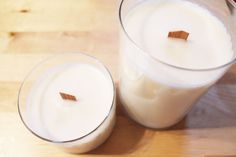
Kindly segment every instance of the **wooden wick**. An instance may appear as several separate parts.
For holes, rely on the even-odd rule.
[[[77,101],[76,97],[73,95],[61,92],[60,93],[60,94],[62,98],[62,99],[66,100]]]
[[[182,39],[187,41],[189,34],[188,32],[182,31],[171,31],[173,32],[169,32],[168,37],[171,38],[175,38]]]

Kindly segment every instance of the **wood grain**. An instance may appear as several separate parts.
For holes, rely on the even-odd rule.
[[[42,0],[38,1],[34,0],[0,0],[0,157],[49,157],[53,156],[58,157],[68,157],[77,156],[79,155],[69,154],[49,143],[42,141],[30,133],[23,125],[18,115],[17,108],[17,96],[20,85],[25,76],[30,70],[34,66],[40,61],[50,56],[60,52],[82,51],[98,58],[106,64],[111,72],[116,82],[118,83],[118,71],[119,67],[118,62],[118,20],[117,15],[118,1],[112,0]],[[153,130],[147,129],[137,124],[128,118],[122,108],[118,99],[117,121],[115,128],[110,138],[102,145],[96,149],[88,153],[80,156],[123,156],[139,157],[147,156],[155,157],[159,156],[164,157],[198,157],[224,155],[236,155],[236,97],[235,93],[236,89],[236,67],[234,66],[197,104],[184,120],[168,130]],[[218,6],[221,1],[217,1]]]

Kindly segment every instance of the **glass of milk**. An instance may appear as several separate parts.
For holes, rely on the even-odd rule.
[[[74,153],[84,153],[95,148],[104,142],[109,136],[114,126],[115,122],[116,95],[114,83],[108,69],[98,60],[82,53],[68,53],[50,57],[35,67],[27,76],[21,86],[18,98],[18,109],[21,119],[28,130],[38,137],[49,142],[54,143],[68,151]],[[63,98],[60,93],[63,93],[74,97],[76,100]]]
[[[120,7],[119,14],[121,26],[120,49],[120,61],[121,61],[119,90],[122,103],[128,115],[134,120],[142,125],[152,128],[167,128],[179,122],[188,112],[198,100],[218,79],[222,77],[235,60],[236,45],[236,28],[235,21],[225,1],[204,0],[122,0]],[[174,31],[184,31],[190,33],[187,40],[172,38],[168,38],[168,33]],[[231,7],[235,8],[232,3],[228,3]]]

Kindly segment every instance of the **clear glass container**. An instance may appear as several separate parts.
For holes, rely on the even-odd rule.
[[[119,15],[121,27],[120,34],[120,82],[119,89],[121,101],[128,115],[134,120],[144,126],[158,129],[170,127],[180,121],[188,112],[199,99],[217,80],[221,78],[235,61],[235,55],[234,53],[231,59],[219,65],[207,68],[196,67],[192,68],[176,65],[161,59],[152,55],[147,48],[148,42],[156,42],[152,40],[150,41],[146,40],[145,31],[151,36],[158,28],[149,27],[142,25],[147,25],[150,15],[153,19],[152,11],[156,9],[154,5],[141,9],[140,5],[145,5],[147,1],[153,1],[151,0],[122,0],[120,6]],[[236,52],[236,26],[235,22],[236,18],[235,3],[233,0],[224,1],[206,0],[186,0],[187,2],[206,10],[220,21],[224,26],[231,39],[233,52]],[[135,14],[143,21],[132,25],[130,23],[136,20]],[[160,25],[164,24],[167,17],[163,17]],[[155,0],[153,4],[163,1],[164,0]],[[196,24],[204,28],[204,26],[201,22]],[[136,9],[136,14],[133,10],[138,7],[140,9]],[[175,2],[170,0],[169,0],[166,2]],[[190,36],[195,35],[190,32]],[[137,34],[141,34],[138,39]],[[216,45],[220,43],[210,43]],[[202,36],[204,39],[204,35],[199,32]],[[158,42],[155,43],[158,47]],[[151,30],[146,31],[147,28]]]
[[[74,153],[84,153],[89,151],[97,147],[101,144],[108,138],[111,133],[115,123],[116,96],[115,86],[111,75],[106,67],[99,61],[95,58],[82,53],[66,53],[53,56],[43,61],[34,68],[27,76],[23,82],[20,88],[18,96],[18,109],[20,117],[23,123],[28,130],[36,136],[45,141],[55,144],[69,152]],[[34,85],[41,81],[48,76],[50,76],[51,71],[49,70],[59,66],[74,63],[78,63],[87,64],[94,67],[101,72],[112,87],[108,89],[112,89],[112,101],[108,104],[110,108],[108,113],[98,125],[82,136],[81,135],[76,138],[72,139],[64,140],[58,140],[53,137],[53,138],[49,135],[44,134],[44,132],[48,132],[48,128],[51,126],[42,125],[47,122],[40,122],[34,123],[38,120],[36,116],[41,114],[43,120],[44,113],[46,115],[41,107],[43,104],[40,99],[34,100],[32,101],[40,101],[38,108],[40,108],[33,113],[35,114],[32,114],[30,109],[32,105],[29,100],[34,92],[40,90]],[[73,114],[70,118],[70,113],[66,117],[69,122],[71,117],[73,119]],[[50,129],[52,135],[58,131]],[[57,123],[62,123],[64,122],[63,118]],[[75,124],[74,127],[80,127]],[[83,123],[87,123],[86,119]],[[90,99],[93,99],[92,95]],[[97,113],[101,111],[98,110]],[[65,129],[64,127],[60,129]]]

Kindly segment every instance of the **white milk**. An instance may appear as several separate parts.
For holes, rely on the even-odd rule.
[[[178,0],[146,0],[131,9],[123,19],[123,24],[127,33],[137,45],[136,47],[123,33],[121,39],[121,63],[122,65],[121,72],[120,93],[123,104],[128,114],[136,121],[148,127],[157,128],[163,128],[171,126],[183,118],[186,113],[202,94],[207,91],[208,87],[211,85],[223,75],[227,68],[222,68],[217,70],[205,71],[191,71],[174,68],[161,63],[162,62],[178,67],[192,69],[205,69],[212,68],[223,65],[232,60],[233,54],[231,38],[223,24],[207,10],[195,4],[186,1]],[[168,38],[168,32],[173,31],[178,31],[182,30],[190,33],[188,40],[186,41],[179,39]]]
[[[115,104],[113,104],[114,90],[111,78],[106,76],[103,72],[91,65],[81,63],[72,63],[58,66],[51,69],[43,76],[39,79],[33,87],[27,100],[26,112],[30,128],[40,136],[51,140],[52,141],[67,141],[77,139],[86,136],[86,137],[74,142],[64,143],[62,146],[69,148],[69,151],[76,152],[85,152],[96,147],[104,141],[109,135],[114,125],[115,109]],[[71,94],[77,97],[77,102],[61,99],[60,92]],[[105,120],[105,121],[95,132],[94,130]],[[109,118],[105,119],[109,114]]]

